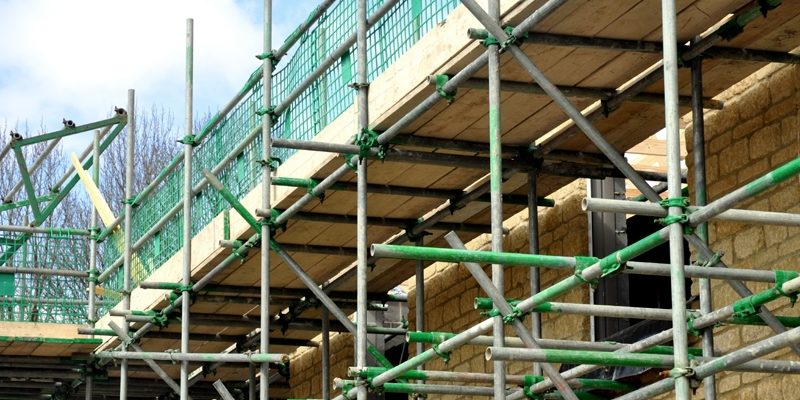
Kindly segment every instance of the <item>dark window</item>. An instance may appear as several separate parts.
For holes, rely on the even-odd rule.
[[[618,274],[600,280],[594,292],[594,303],[601,304],[671,309],[671,297],[670,278],[666,276],[651,276],[628,274]],[[591,246],[594,256],[601,257],[637,241],[662,228],[653,217],[635,216],[625,219],[625,215],[608,213],[591,213]],[[651,334],[670,327],[670,321],[644,321],[637,319],[609,318],[595,317],[595,337],[596,341],[611,340],[622,342],[632,342],[648,336],[641,331],[650,331],[641,325],[651,326],[654,330]],[[620,179],[606,179],[601,181],[593,179],[591,193],[593,197],[624,199],[624,181]],[[638,257],[634,260],[669,264],[669,244],[665,243]],[[688,245],[684,240],[684,263],[688,265],[690,256]],[[690,294],[691,281],[687,278],[686,283],[687,301]],[[629,331],[634,325],[638,327]]]

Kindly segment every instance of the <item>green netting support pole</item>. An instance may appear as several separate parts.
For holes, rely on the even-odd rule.
[[[120,109],[116,109],[118,114],[111,118],[83,125],[71,127],[68,126],[61,130],[36,136],[30,138],[19,140],[15,144],[20,147],[35,144],[76,134],[106,127],[118,124],[124,124],[126,120],[125,110]],[[67,121],[68,123],[72,121]]]
[[[37,197],[25,159],[18,141],[12,147],[18,166],[25,191],[32,211],[35,219],[41,219],[41,212],[38,201],[36,201]]]
[[[227,201],[236,212],[257,232],[261,230],[261,224],[252,213],[249,212],[244,206],[219,180],[216,176],[206,169],[205,168],[202,172],[204,176],[212,187],[219,192],[223,199]]]
[[[59,189],[53,198],[48,202],[46,207],[41,212],[40,217],[35,219],[31,224],[33,226],[39,226],[48,218],[49,218],[57,207],[69,193],[79,180],[77,174],[73,174],[64,187]],[[6,265],[20,247],[31,237],[31,233],[25,232],[17,237],[14,244],[6,247],[2,255],[0,255],[0,266]],[[127,117],[123,116],[119,118],[124,122],[120,122],[102,142],[100,149],[101,154],[108,147],[124,128],[127,123]],[[89,157],[83,163],[84,168],[90,168],[93,164],[93,158]]]
[[[276,50],[272,52],[272,59],[276,62],[280,60],[302,36],[306,32],[324,15],[327,10],[336,0],[324,0],[313,9],[304,22],[291,32],[282,45]]]
[[[254,70],[238,93],[216,113],[212,116],[206,124],[196,136],[195,141],[199,145],[252,90],[263,78],[263,65]],[[342,53],[346,52],[356,42],[355,33],[344,41],[340,47],[333,51],[331,55],[287,96],[281,104],[276,107],[275,114],[280,115],[286,108],[338,60]],[[179,153],[135,198],[134,204],[138,204],[160,185],[163,180],[182,162],[183,154]],[[287,40],[282,47],[276,51],[270,51],[268,46],[260,57],[270,62],[272,68],[272,60],[277,61],[290,50],[297,40]],[[386,0],[370,18],[370,24],[373,24],[392,9],[399,0]],[[313,17],[308,18],[312,23],[304,24],[298,32],[299,36],[313,26],[313,22],[319,19],[327,8],[322,5],[312,12]]]

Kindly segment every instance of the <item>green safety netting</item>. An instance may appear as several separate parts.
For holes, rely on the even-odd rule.
[[[85,323],[87,319],[87,304],[88,300],[87,281],[86,277],[59,276],[17,272],[0,274],[4,284],[0,290],[0,320],[57,323]],[[39,270],[58,270],[87,271],[89,239],[85,236],[75,236],[58,233],[49,234],[32,234],[13,255],[5,266],[16,268],[27,268]],[[0,252],[5,250],[21,237],[17,234],[5,233],[0,235]],[[114,300],[100,297],[97,302],[99,312],[105,312]]]

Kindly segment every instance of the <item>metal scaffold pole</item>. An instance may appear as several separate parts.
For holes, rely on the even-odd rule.
[[[492,252],[503,252],[503,212],[502,187],[503,183],[502,136],[500,117],[500,49],[499,44],[496,40],[488,43],[488,82],[489,127],[490,161],[490,184],[491,242]],[[506,394],[505,381],[505,361],[493,361],[494,378],[493,385],[495,398],[504,399]],[[504,264],[492,264],[492,282],[502,298],[504,291]],[[504,347],[505,327],[502,315],[494,318],[493,334],[494,338],[494,346]],[[500,7],[499,0],[489,0],[488,5],[488,15],[498,23],[500,23]]]
[[[133,205],[131,199],[133,194],[135,129],[135,91],[129,88],[127,105],[128,115],[128,126],[126,138],[125,179],[124,233],[123,264],[123,293],[122,310],[129,311],[130,307],[132,284],[131,279],[132,257],[132,221]],[[122,360],[120,368],[120,399],[123,400],[127,399],[128,387],[128,360]],[[129,329],[129,322],[123,321],[123,331],[127,336]]]
[[[185,55],[186,59],[185,84],[185,135],[183,139],[184,150],[183,203],[183,256],[182,271],[181,337],[180,352],[185,353],[190,353],[190,309],[191,305],[190,294],[191,289],[192,237],[192,178],[193,174],[192,161],[194,137],[193,132],[193,44],[194,40],[193,29],[194,25],[193,19],[189,18],[186,21],[186,46]],[[180,368],[180,400],[187,400],[189,396],[189,361],[182,361]]]
[[[665,119],[665,127],[667,142],[666,153],[668,180],[668,200],[681,201],[680,162],[680,138],[678,98],[678,68],[677,35],[675,0],[662,0],[662,34],[664,46],[663,52]],[[689,365],[687,327],[685,275],[683,268],[684,264],[683,226],[675,221],[669,225],[669,241],[671,272],[671,302],[673,314],[673,334],[675,365],[671,373],[675,378],[675,392],[677,400],[688,400],[692,397],[689,377],[691,370]],[[679,219],[684,211],[681,204],[670,204],[668,218]]]
[[[257,400],[256,383],[256,367],[253,363],[248,366],[248,400]]]
[[[271,210],[271,176],[272,172],[271,139],[271,133],[273,122],[273,114],[267,111],[271,109],[272,97],[272,89],[273,59],[270,55],[272,43],[272,0],[264,0],[264,21],[262,65],[262,88],[263,92],[262,105],[264,112],[261,123],[261,172],[262,176],[261,189],[261,208],[267,211]],[[259,343],[260,353],[269,354],[270,282],[270,248],[269,243],[271,238],[270,225],[262,221],[260,232],[261,236],[260,249],[260,336]],[[265,400],[269,398],[269,367],[268,363],[262,363],[259,370],[260,374],[259,399]]]
[[[367,220],[368,212],[367,208],[368,160],[364,157],[359,157],[357,167],[357,183],[358,187],[357,196],[357,272],[356,285],[357,289],[356,334],[356,368],[367,368],[367,307],[368,253]],[[368,87],[367,54],[367,0],[358,0],[356,16],[357,22],[357,75],[355,85],[357,92],[357,100],[359,140],[364,144],[369,140]],[[357,400],[368,400],[368,389],[365,382],[359,382],[357,389]]]
[[[528,176],[528,228],[529,250],[529,254],[540,254],[539,235],[539,224],[537,200],[537,171],[531,171]],[[541,275],[538,268],[533,268],[529,270],[530,296],[533,296],[540,291],[540,279]],[[531,317],[532,323],[531,332],[534,339],[538,340],[542,338],[541,314],[532,312]],[[539,363],[533,363],[533,375],[542,375],[541,367]]]
[[[424,274],[425,268],[424,261],[418,259],[415,266],[415,315],[416,331],[425,331],[425,278]],[[421,354],[424,350],[424,343],[419,342],[415,346],[416,354]],[[416,241],[417,246],[424,246],[424,236],[420,236]],[[425,365],[421,364],[417,369],[421,371],[425,370]],[[416,396],[417,400],[424,400],[423,396],[420,395]],[[417,382],[423,384],[425,380],[422,380]]]
[[[331,382],[330,377],[330,314],[327,308],[323,307],[321,311],[321,349],[321,392],[323,400],[330,400],[330,395]]]
[[[694,167],[694,190],[696,206],[706,206],[707,200],[704,118],[704,109],[702,104],[703,88],[702,70],[703,58],[698,56],[692,60],[691,67],[692,93],[692,124],[693,128],[692,143],[692,151]],[[700,308],[702,313],[710,313],[713,308],[710,278],[701,278],[697,281],[699,286]],[[702,345],[704,357],[714,357],[714,351],[713,328],[702,330]],[[705,400],[716,400],[716,375],[711,375],[703,380]],[[702,223],[697,226],[696,231],[698,237],[707,245],[709,244],[708,237],[708,223]]]

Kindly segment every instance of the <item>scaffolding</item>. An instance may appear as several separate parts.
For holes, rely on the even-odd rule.
[[[787,52],[717,46],[780,10],[781,0],[749,1],[687,43],[680,44],[675,0],[661,0],[661,42],[543,33],[535,29],[568,3],[564,0],[539,2],[509,25],[499,1],[489,1],[486,10],[474,0],[322,1],[278,49],[272,49],[272,1],[265,0],[262,63],[250,76],[242,89],[197,132],[192,132],[194,21],[186,24],[185,136],[180,140],[183,149],[140,193],[133,192],[136,127],[134,90],[129,90],[126,108],[105,119],[79,126],[65,119],[64,129],[28,138],[17,136],[0,152],[0,159],[13,152],[22,179],[5,197],[0,212],[23,208],[34,218],[20,226],[0,226],[0,320],[11,322],[46,322],[77,325],[93,350],[81,360],[46,357],[8,358],[8,362],[35,365],[42,380],[26,380],[24,369],[0,381],[0,393],[7,388],[34,397],[47,387],[52,398],[96,397],[271,398],[270,389],[288,371],[288,352],[268,352],[313,344],[309,340],[284,337],[283,332],[302,329],[321,334],[322,398],[367,400],[371,392],[402,393],[421,398],[431,393],[502,398],[648,399],[674,390],[676,399],[687,400],[701,382],[706,399],[717,399],[715,375],[724,371],[800,374],[799,362],[760,358],[787,346],[800,355],[800,320],[775,315],[765,306],[781,298],[795,302],[800,281],[797,271],[731,269],[709,245],[707,222],[713,219],[759,224],[800,226],[799,215],[733,208],[800,174],[799,157],[710,202],[707,195],[703,109],[722,109],[721,102],[703,97],[702,68],[704,58],[799,64],[800,56]],[[540,255],[538,209],[555,205],[539,188],[546,175],[563,179],[625,177],[642,193],[640,201],[585,198],[584,211],[658,216],[662,229],[604,257]],[[469,28],[469,38],[483,45],[475,58],[461,63],[457,73],[431,75],[421,95],[406,105],[402,116],[378,129],[370,112],[375,94],[370,84],[460,5],[482,25]],[[660,61],[618,89],[555,85],[524,49],[526,44],[664,54]],[[637,171],[593,123],[630,102],[664,104],[667,174]],[[425,265],[441,261],[462,264],[487,296],[474,299],[488,318],[460,332],[425,332]],[[543,337],[540,313],[554,313],[669,321],[673,327],[632,343],[557,340]],[[672,308],[668,309],[556,302],[558,297],[618,273],[670,276]],[[369,290],[371,268],[382,260],[413,260],[416,280],[416,331],[370,324],[368,312],[405,298]],[[548,141],[519,144],[504,143],[503,92],[545,95],[570,119]],[[444,104],[457,101],[458,90],[488,90],[485,139],[472,141],[414,135],[416,121]],[[383,184],[368,175],[385,162],[489,171],[467,187],[454,189]],[[38,193],[31,176],[61,138],[92,130],[95,138],[48,194]],[[124,130],[126,135],[125,202],[121,216],[111,214],[98,186],[101,155]],[[356,225],[355,247],[297,243],[287,239],[297,221]],[[86,228],[44,227],[65,197],[81,183],[95,206]],[[720,324],[767,325],[775,335],[724,355],[714,351],[714,327]],[[370,194],[430,199],[443,202],[414,219],[369,215]],[[449,355],[463,345],[483,346],[493,373],[427,370],[423,364]],[[682,186],[679,120],[682,106],[692,109],[695,202],[691,206]],[[606,365],[667,369],[666,376],[646,386],[584,376]],[[323,154],[330,165],[324,178],[277,176],[276,171],[298,151]],[[505,223],[509,205],[528,211],[528,254],[504,252]],[[346,375],[331,380],[330,333],[336,331],[354,335],[356,356]],[[371,339],[372,335],[403,335],[416,346],[416,355],[394,366]],[[520,300],[506,299],[504,271],[511,266],[530,266],[530,296]],[[346,127],[356,134],[345,144],[314,139],[352,108],[356,122]],[[332,192],[355,193],[355,215],[315,210]],[[334,274],[321,283],[320,274],[298,259],[303,254],[341,257]],[[724,280],[742,299],[722,307],[712,306],[711,279]],[[488,224],[448,218],[474,202],[489,203]],[[248,307],[259,312],[231,315],[192,311],[195,301]],[[637,257],[662,244],[669,244],[669,265],[635,261]],[[239,266],[257,271],[257,285],[221,283]],[[198,237],[218,226],[223,232],[214,252],[196,251]],[[575,271],[549,287],[542,288],[539,267]],[[687,310],[685,279],[698,278],[700,310]],[[582,133],[601,153],[565,150],[561,146]],[[201,322],[245,329],[247,334],[196,332],[193,325]],[[467,250],[463,238],[489,233],[490,251]],[[52,144],[29,168],[22,147],[47,142]],[[679,95],[678,68],[691,69],[691,96]],[[524,174],[525,193],[503,193],[504,181]],[[533,83],[503,81],[501,69],[521,70]],[[531,374],[507,374],[507,362],[531,362]],[[699,265],[684,265],[684,239],[694,249]],[[426,234],[439,231],[447,247],[425,246]],[[237,372],[211,381],[203,378],[231,363]],[[292,193],[288,207],[277,208],[275,190]],[[598,106],[586,113],[574,98],[598,100]],[[754,293],[742,282],[764,282],[774,286]],[[387,231],[380,242],[370,241],[375,226]],[[291,280],[273,273],[277,264],[294,274]],[[663,80],[663,96],[645,91]],[[699,347],[690,347],[690,334],[700,335]],[[353,280],[356,292],[336,290]],[[164,346],[162,340],[180,343],[176,351]],[[120,368],[116,377],[107,375],[112,363]],[[578,365],[561,372],[553,363]],[[287,287],[295,277],[305,289]],[[314,319],[300,316],[319,307]],[[179,332],[163,329],[179,321]],[[165,264],[178,274],[164,274]]]

